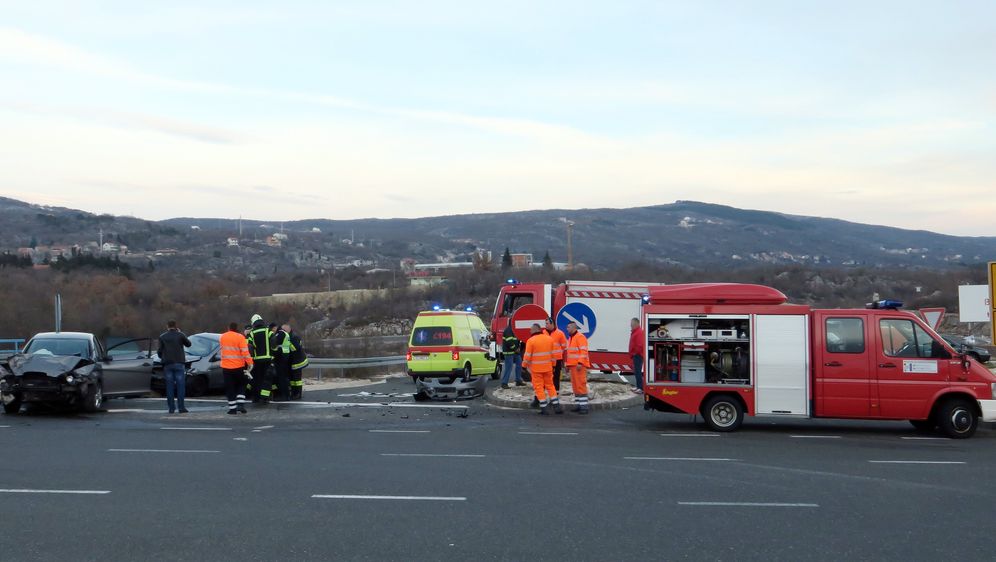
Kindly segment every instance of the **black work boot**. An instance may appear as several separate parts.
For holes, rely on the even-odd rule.
[[[577,410],[577,414],[585,415],[589,414],[589,407],[586,405],[582,406],[579,406]]]
[[[535,408],[539,407],[539,403],[538,399],[534,396],[532,401],[530,405],[530,408]]]
[[[550,415],[549,411],[547,406],[543,405],[545,406],[541,406],[539,411],[539,415],[548,416]]]
[[[559,415],[564,413],[564,411],[560,403],[556,401],[553,405],[554,412]]]
[[[574,413],[580,412],[581,408],[581,406],[580,405],[576,405],[570,410],[573,414]]]

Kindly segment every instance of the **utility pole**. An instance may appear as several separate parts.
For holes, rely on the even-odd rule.
[[[559,219],[566,224],[566,239],[567,251],[568,269],[573,270],[573,229],[576,224],[565,217]]]

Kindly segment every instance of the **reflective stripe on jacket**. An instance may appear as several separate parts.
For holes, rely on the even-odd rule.
[[[542,332],[533,336],[527,341],[522,363],[523,368],[528,368],[530,372],[537,373],[552,373],[555,361],[555,353],[557,353],[554,341],[548,334]]]
[[[238,369],[253,365],[253,359],[249,352],[246,338],[238,332],[229,331],[221,335],[220,341],[221,369]]]
[[[567,350],[567,355],[565,361],[565,366],[581,365],[587,367],[591,366],[589,357],[588,340],[582,333],[576,332],[571,338]]]
[[[561,330],[554,328],[554,330],[548,334],[552,339],[554,343],[554,360],[564,360],[567,347],[567,338]]]

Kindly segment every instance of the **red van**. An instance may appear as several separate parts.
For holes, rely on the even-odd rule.
[[[996,375],[967,355],[960,355],[916,315],[898,309],[902,304],[885,300],[860,309],[824,310],[786,303],[787,297],[776,289],[758,285],[710,283],[651,287],[641,320],[646,331],[645,409],[702,415],[707,425],[715,431],[734,431],[748,414],[792,418],[831,418],[908,420],[917,428],[927,430],[938,428],[952,438],[972,437],[981,421],[996,421]]]

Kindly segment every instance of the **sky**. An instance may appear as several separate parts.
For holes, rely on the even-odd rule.
[[[964,235],[996,235],[996,1],[980,1],[615,0],[611,2],[515,0],[214,1],[0,0],[0,195],[39,203],[154,219],[182,216],[288,220],[310,218],[410,217],[555,208],[631,207],[691,200]]]

